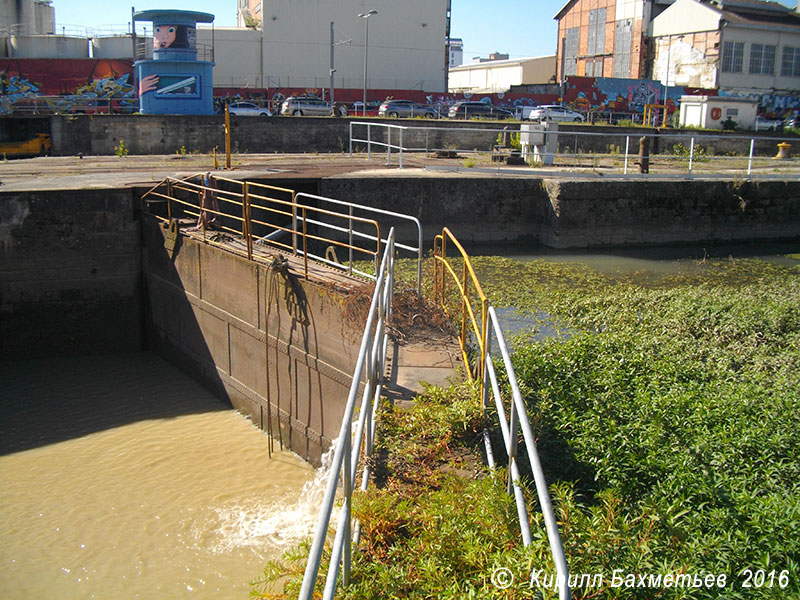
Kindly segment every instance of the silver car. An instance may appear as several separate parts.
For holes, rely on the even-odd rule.
[[[431,118],[436,118],[439,116],[437,111],[432,107],[417,103],[410,100],[387,100],[381,104],[378,110],[378,115],[382,117],[397,118],[401,117],[408,118],[418,117]]]
[[[228,106],[230,115],[233,116],[272,116],[272,113],[267,109],[256,105],[250,102],[239,102],[235,103],[232,103]]]
[[[281,110],[281,115],[308,116],[329,116],[333,113],[329,103],[316,97],[299,97],[290,97],[285,100],[282,105]]]
[[[528,109],[526,106],[523,110],[523,119],[535,121],[562,122],[581,122],[585,120],[582,114],[559,105],[544,105]]]

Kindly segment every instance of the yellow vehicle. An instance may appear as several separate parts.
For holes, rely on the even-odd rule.
[[[44,155],[49,154],[51,149],[51,140],[48,134],[39,133],[33,138],[25,141],[17,142],[0,142],[0,154],[6,157],[15,157]]]

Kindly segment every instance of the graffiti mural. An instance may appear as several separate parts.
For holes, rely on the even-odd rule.
[[[0,112],[7,114],[15,109],[32,107],[38,112],[132,112],[136,110],[136,95],[132,80],[132,64],[126,61],[103,59],[71,59],[57,60],[23,59],[0,60]]]
[[[757,101],[758,105],[758,114],[765,117],[772,118],[785,118],[793,115],[800,111],[800,95],[796,93],[792,94],[763,93],[755,90],[720,90],[719,96],[739,97]]]
[[[94,109],[89,103],[114,98],[113,112],[136,111],[137,90],[134,84],[132,61],[84,59],[47,60],[41,59],[2,59],[0,63],[0,113],[8,113],[16,103],[38,100],[52,111],[78,112],[81,104],[86,112],[108,112]],[[561,85],[517,86],[513,92],[487,94],[451,93],[434,93],[417,90],[378,89],[369,91],[369,101],[380,101],[391,98],[406,99],[435,106],[443,114],[455,103],[464,100],[491,102],[497,106],[515,111],[527,106],[559,103],[563,95],[563,102],[571,108],[584,112],[610,112],[640,115],[645,104],[662,104],[664,97],[664,87],[659,81],[632,79],[602,78],[571,76]],[[761,93],[751,90],[729,91],[671,86],[667,90],[668,112],[675,112],[681,95],[732,95],[756,99],[759,104],[759,114],[781,118],[800,111],[800,94]],[[215,87],[213,109],[220,113],[226,103],[247,100],[279,113],[281,104],[287,97],[297,95],[312,95],[327,99],[329,90],[322,88],[287,88]],[[337,89],[335,93],[337,104],[349,106],[362,99],[363,91],[359,89]]]

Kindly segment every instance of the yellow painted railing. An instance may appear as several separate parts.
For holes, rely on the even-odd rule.
[[[434,237],[434,286],[436,299],[446,311],[449,307],[447,288],[448,279],[455,284],[457,291],[456,305],[460,305],[461,317],[459,343],[469,379],[478,380],[483,388],[486,353],[488,301],[473,268],[467,253],[449,229],[445,227],[440,235]],[[460,254],[462,262],[460,276],[447,256],[448,243],[452,244]],[[479,348],[473,366],[470,362],[468,350],[468,337],[473,334]],[[476,315],[475,304],[480,310],[480,319]]]
[[[145,210],[163,222],[179,221],[182,229],[199,233],[207,243],[222,246],[228,250],[246,256],[250,259],[258,258],[258,253],[254,253],[254,244],[264,243],[303,257],[305,275],[308,276],[308,257],[317,258],[309,247],[309,242],[316,242],[329,248],[342,248],[378,262],[381,254],[380,224],[374,220],[300,203],[296,199],[296,192],[290,189],[211,175],[207,182],[202,173],[183,179],[167,178],[143,195]],[[326,228],[335,231],[351,229],[357,225],[369,233],[359,236],[372,242],[359,245],[323,233]],[[227,234],[230,239],[219,241],[218,234]],[[256,229],[267,234],[262,235],[255,234]],[[280,237],[288,237],[291,241],[282,241]],[[321,256],[322,262],[332,263]],[[202,183],[191,181],[198,178]],[[162,203],[166,208],[157,208]]]

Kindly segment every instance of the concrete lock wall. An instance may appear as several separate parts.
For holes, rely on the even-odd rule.
[[[320,186],[322,195],[339,198],[368,197],[375,206],[416,216],[423,223],[426,244],[446,225],[462,243],[488,243],[527,244],[535,242],[554,248],[570,248],[725,241],[792,240],[800,238],[800,182],[796,181],[680,181],[665,179],[622,181],[477,177],[406,178],[402,177],[361,178],[356,175],[322,179]],[[397,223],[400,239],[415,241],[414,234],[405,224]]]
[[[57,115],[49,118],[54,155],[113,155],[122,139],[130,154],[175,154],[182,146],[188,152],[209,152],[215,148],[225,151],[224,120],[223,116],[137,115]],[[336,118],[324,117],[232,117],[231,122],[231,145],[233,153],[343,153],[349,150],[349,122],[362,120],[357,117]],[[403,134],[403,145],[407,148],[456,149],[489,151],[497,141],[497,136],[506,125],[511,132],[519,131],[519,122],[509,123],[413,119],[371,120],[376,124],[390,124],[429,129],[406,130]],[[651,140],[651,154],[671,153],[674,146],[679,143],[688,148],[693,135],[708,154],[749,153],[749,138],[755,138],[754,153],[760,156],[773,156],[777,150],[774,138],[774,132],[720,132],[709,138],[697,138],[710,133],[670,130]],[[641,136],[658,133],[655,129],[588,126],[559,124],[559,147],[564,152],[624,152],[627,135],[630,139],[629,153],[638,154],[638,141]],[[372,140],[387,141],[385,128],[373,127],[371,131]],[[366,138],[366,127],[358,126],[354,137]],[[11,124],[1,119],[0,139]],[[398,144],[400,135],[396,129],[390,134],[392,143]],[[365,151],[365,144],[355,144],[354,151]],[[480,132],[473,129],[492,129],[498,132]],[[385,148],[373,147],[373,151],[385,153]],[[601,134],[576,137],[575,133]],[[795,136],[785,136],[791,141]]]
[[[268,267],[209,244],[182,237],[173,251],[165,247],[165,230],[149,216],[137,214],[139,191],[128,189],[85,189],[0,194],[0,360],[17,360],[44,356],[137,352],[149,347],[182,367],[265,430],[273,429],[274,437],[315,465],[339,430],[364,323],[360,316],[348,318],[346,296],[341,291],[291,275],[290,281]]]
[[[219,394],[230,399],[235,408],[307,460],[318,466],[321,456],[339,432],[364,323],[346,317],[344,296],[330,287],[303,280],[301,275],[291,274],[288,279],[266,265],[187,237],[179,237],[174,250],[169,249],[167,229],[150,217],[143,217],[144,245],[143,269],[147,292],[149,345],[178,363]]]
[[[142,307],[140,281],[140,244],[139,223],[135,216],[131,190],[62,190],[0,194],[0,359],[9,360],[56,355],[136,351],[142,346]]]

